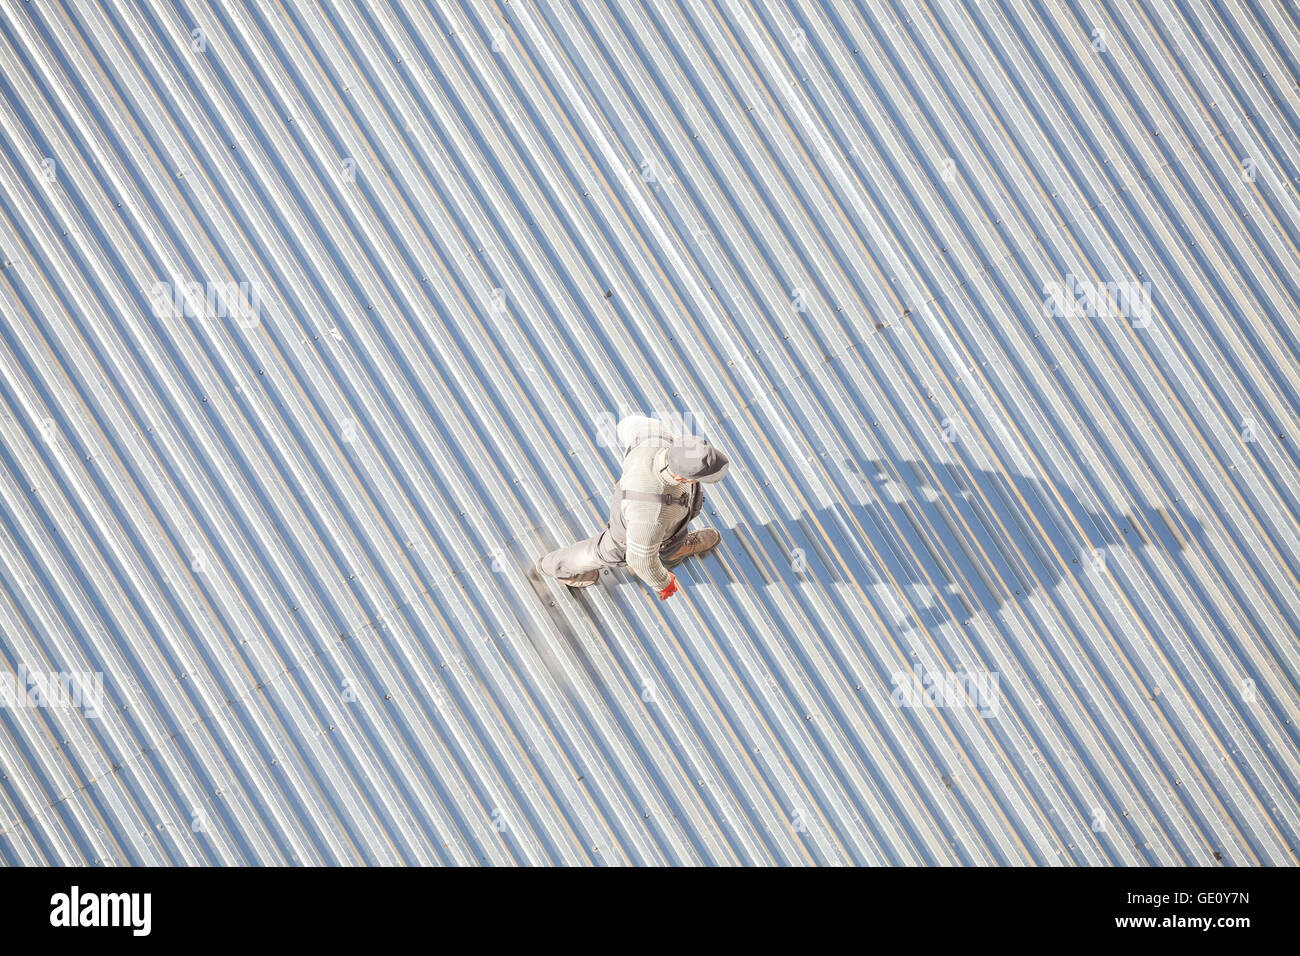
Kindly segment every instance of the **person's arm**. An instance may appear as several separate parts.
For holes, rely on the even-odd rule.
[[[634,502],[626,506],[627,532],[626,560],[629,568],[640,578],[657,591],[663,592],[674,581],[674,577],[664,566],[659,558],[660,534],[656,520],[658,509],[638,507]]]

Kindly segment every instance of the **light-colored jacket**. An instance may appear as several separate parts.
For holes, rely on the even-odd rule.
[[[620,446],[624,449],[623,472],[616,488],[635,493],[670,496],[674,500],[669,502],[616,497],[612,509],[610,527],[617,540],[625,536],[627,566],[639,577],[657,591],[667,587],[671,579],[661,560],[661,550],[666,542],[684,529],[685,523],[698,514],[702,500],[702,489],[698,483],[678,483],[666,474],[667,449],[679,439],[673,429],[665,422],[640,416],[629,416],[618,423],[617,433]]]

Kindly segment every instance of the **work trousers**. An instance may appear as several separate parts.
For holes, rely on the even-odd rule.
[[[539,566],[541,571],[553,577],[563,579],[574,577],[588,571],[626,565],[626,543],[617,541],[607,525],[604,530],[593,536],[570,545],[554,550],[541,559]],[[688,521],[684,521],[677,531],[663,541],[659,550],[661,561],[665,561],[680,547],[688,532]]]

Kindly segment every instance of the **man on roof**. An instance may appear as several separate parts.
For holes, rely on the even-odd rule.
[[[538,562],[539,570],[572,588],[582,588],[596,583],[601,569],[626,565],[664,600],[678,591],[677,579],[669,569],[690,556],[706,553],[721,541],[719,531],[709,528],[688,532],[688,525],[700,512],[704,499],[702,484],[717,482],[725,476],[729,463],[725,454],[697,436],[679,436],[663,421],[637,415],[624,418],[617,426],[618,444],[623,450],[622,475],[614,489],[610,518],[605,529],[592,537],[549,553]]]

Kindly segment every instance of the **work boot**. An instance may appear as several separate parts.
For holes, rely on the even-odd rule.
[[[593,585],[599,578],[599,570],[591,570],[569,578],[556,578],[561,583],[572,588],[584,588]]]
[[[720,543],[721,535],[716,529],[707,528],[688,533],[680,546],[674,551],[672,555],[661,559],[665,566],[674,565],[691,556],[707,552],[715,547]]]

